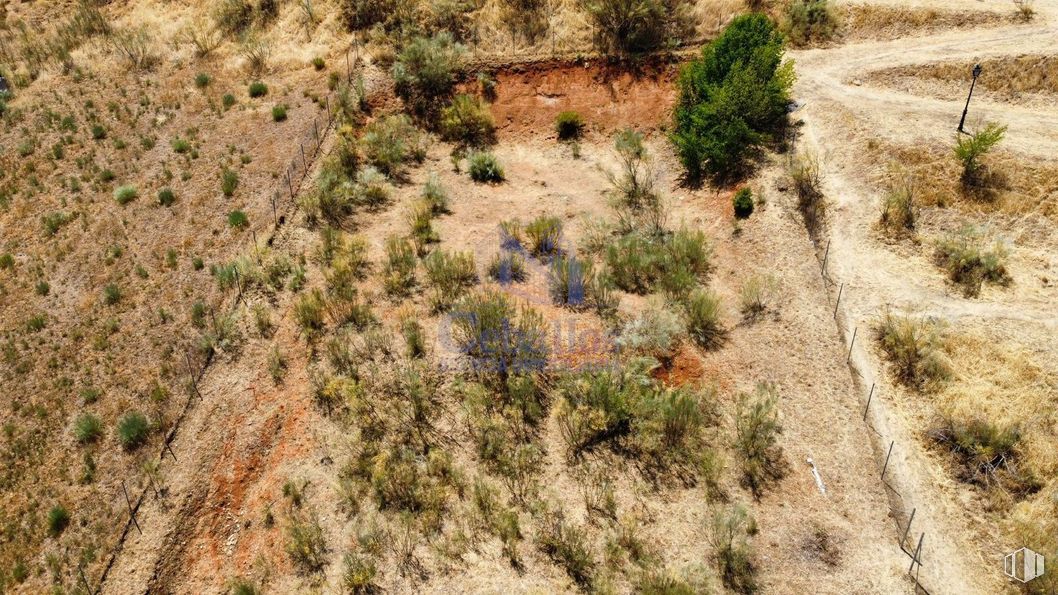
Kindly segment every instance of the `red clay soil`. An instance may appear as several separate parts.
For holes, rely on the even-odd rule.
[[[578,112],[585,120],[590,129],[603,131],[626,127],[652,131],[666,124],[677,94],[673,84],[678,74],[680,63],[672,62],[635,65],[620,64],[610,65],[586,61],[558,63],[535,63],[512,66],[495,72],[497,94],[491,105],[491,110],[501,134],[554,135],[555,116],[562,111],[570,110]]]

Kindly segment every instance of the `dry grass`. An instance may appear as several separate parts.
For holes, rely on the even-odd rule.
[[[975,88],[975,96],[998,102],[1014,103],[1034,101],[1046,104],[1052,104],[1058,92],[1058,56],[1029,54],[1020,56],[994,58],[981,61],[982,73]],[[970,73],[976,62],[939,62],[920,65],[895,67],[870,72],[864,79],[868,84],[898,88],[911,88],[916,94],[947,99],[964,93],[970,79]]]
[[[994,26],[1012,23],[1018,20],[1013,11],[1001,12],[969,10],[965,11],[911,8],[877,5],[854,4],[842,6],[839,10],[842,19],[844,36],[847,40],[868,39],[896,39],[913,35],[919,35],[942,30]]]

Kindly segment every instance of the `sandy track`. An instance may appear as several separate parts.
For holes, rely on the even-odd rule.
[[[916,96],[897,91],[860,86],[857,79],[870,70],[940,61],[1058,51],[1058,28],[1054,27],[1053,6],[1037,6],[1041,13],[1033,23],[992,29],[953,31],[927,37],[865,43],[791,53],[798,75],[794,95],[806,105],[796,113],[804,120],[802,145],[821,155],[825,193],[832,205],[829,234],[821,243],[831,242],[827,269],[835,285],[844,284],[842,305],[846,343],[858,327],[860,336],[851,358],[867,386],[878,383],[870,419],[886,449],[891,439],[896,445],[887,477],[901,495],[892,498],[900,520],[915,507],[914,535],[924,532],[922,582],[934,593],[996,593],[1008,588],[999,561],[1006,545],[990,518],[976,516],[966,494],[920,444],[920,427],[913,426],[894,401],[895,388],[887,383],[882,362],[872,350],[868,329],[887,303],[947,320],[982,326],[1014,328],[1029,341],[1046,344],[1058,326],[1052,293],[1030,290],[969,301],[954,294],[938,275],[922,275],[923,261],[886,249],[873,240],[873,224],[877,220],[880,191],[857,166],[856,152],[866,134],[897,143],[951,142],[966,96],[943,100]],[[967,122],[971,124],[994,120],[1009,126],[1005,148],[1030,156],[1052,158],[1058,151],[1058,109],[1036,109],[974,99]]]

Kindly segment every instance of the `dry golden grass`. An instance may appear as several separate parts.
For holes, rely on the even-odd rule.
[[[1058,56],[1029,54],[1020,56],[989,59],[980,62],[983,70],[975,89],[975,95],[992,101],[1015,102],[1034,100],[1041,102],[1053,102],[1058,89]],[[889,68],[871,72],[865,79],[868,84],[898,88],[911,88],[918,94],[947,99],[964,93],[975,61],[955,61]]]
[[[846,39],[894,39],[948,29],[994,26],[1016,22],[1013,10],[1008,13],[987,11],[959,11],[856,4],[843,6],[839,9]]]

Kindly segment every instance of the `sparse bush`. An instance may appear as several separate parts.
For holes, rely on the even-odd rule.
[[[473,368],[479,373],[497,375],[504,387],[509,374],[533,372],[545,367],[549,349],[546,340],[547,333],[542,316],[526,304],[517,309],[503,292],[488,290],[465,296],[453,309],[451,320],[453,334],[462,351],[470,358]]]
[[[894,234],[908,234],[914,231],[917,218],[917,209],[915,197],[915,188],[913,180],[907,176],[890,184],[883,201],[883,209],[880,219],[880,224],[882,228]]]
[[[324,315],[326,303],[322,293],[319,289],[312,289],[298,299],[294,306],[295,319],[302,332],[310,339],[314,337],[323,329],[325,324]]]
[[[149,421],[145,415],[137,411],[133,411],[127,413],[120,418],[117,425],[117,438],[120,445],[127,451],[134,450],[146,442],[150,429]]]
[[[423,133],[417,129],[408,116],[401,114],[382,117],[370,123],[366,128],[361,142],[365,156],[370,163],[389,176],[398,177],[403,171],[403,166],[407,161],[421,162],[426,156],[425,139]]]
[[[408,223],[411,230],[411,234],[417,246],[417,250],[420,255],[425,254],[428,244],[439,242],[440,238],[432,226],[432,220],[433,214],[430,205],[423,202],[420,202],[412,206],[408,216]]]
[[[737,219],[746,219],[751,215],[754,209],[754,202],[752,192],[749,187],[743,187],[734,194],[732,201],[734,213]]]
[[[481,99],[475,96],[463,94],[455,95],[452,103],[441,111],[440,127],[443,139],[468,147],[478,147],[490,144],[495,140],[495,124],[487,104]]]
[[[778,280],[769,274],[751,276],[743,283],[740,293],[740,310],[745,318],[752,320],[764,313],[768,308],[770,303],[778,297]]]
[[[311,63],[315,70],[322,71],[326,66],[325,59],[319,56],[315,56],[311,61]]]
[[[961,286],[966,297],[974,297],[978,295],[984,282],[1006,285],[1010,283],[1011,279],[1005,267],[1007,249],[998,241],[993,244],[991,248],[987,248],[981,233],[973,227],[967,227],[937,242],[935,256],[937,264],[946,270],[951,281]]]
[[[667,365],[675,355],[680,342],[686,333],[686,323],[681,316],[658,301],[651,301],[646,308],[635,317],[624,323],[616,340],[616,344],[624,353],[654,358]]]
[[[759,498],[768,482],[782,478],[785,474],[786,466],[781,447],[777,443],[777,439],[782,430],[778,414],[778,394],[775,385],[762,383],[757,386],[754,395],[740,394],[737,402],[735,423],[736,435],[735,447],[742,461],[744,482],[751,490],[755,496]]]
[[[715,294],[709,291],[699,289],[691,293],[684,304],[686,315],[688,333],[691,339],[700,346],[706,349],[715,348],[722,340],[724,332],[720,320],[720,300]]]
[[[447,192],[441,184],[439,179],[435,174],[431,174],[423,188],[422,196],[423,201],[430,206],[432,213],[435,215],[443,214],[449,212],[448,205],[448,196]]]
[[[905,315],[897,315],[886,309],[877,330],[878,337],[883,349],[894,367],[898,378],[906,385],[917,388],[926,388],[950,376],[950,364],[944,352],[945,342],[939,324],[931,320],[915,318]]]
[[[202,89],[206,87],[210,84],[211,80],[210,76],[206,73],[199,73],[195,75],[194,83],[197,88]]]
[[[397,28],[400,24],[400,13],[397,9],[397,0],[339,0],[339,12],[343,25],[350,30],[357,30],[368,29],[378,24],[385,24],[387,29]]]
[[[221,189],[224,196],[229,198],[234,195],[234,193],[239,183],[239,178],[237,172],[227,167],[224,167],[221,172]]]
[[[563,111],[558,114],[556,118],[556,132],[559,140],[573,140],[579,138],[585,125],[583,119],[580,114],[574,111]]]
[[[155,51],[152,33],[142,26],[133,30],[117,30],[109,38],[112,47],[133,69],[150,69],[159,61],[159,57]]]
[[[689,291],[701,280],[705,278],[711,267],[712,248],[703,232],[682,229],[665,238],[645,237],[639,234],[625,235],[607,246],[605,257],[610,275],[618,288],[634,293],[645,294],[659,284],[669,295],[678,300],[684,299]]]
[[[527,278],[526,264],[524,257],[515,252],[502,251],[495,255],[488,267],[488,273],[489,277],[501,283],[522,282]]]
[[[782,25],[783,32],[792,45],[799,47],[828,41],[836,34],[839,27],[838,15],[830,0],[795,0],[787,5]]]
[[[529,244],[528,249],[531,254],[542,259],[559,253],[562,230],[562,224],[560,219],[556,217],[541,215],[525,226],[524,232]]]
[[[826,219],[826,203],[822,190],[822,174],[818,160],[813,153],[800,153],[790,157],[787,166],[787,174],[791,180],[798,199],[798,206],[810,232],[815,233]]]
[[[373,209],[384,205],[389,199],[389,192],[386,185],[387,177],[373,166],[368,166],[358,172],[356,176],[356,183],[353,190],[353,198],[355,202]]]
[[[232,36],[238,35],[250,27],[253,22],[253,6],[246,0],[222,0],[215,5],[213,19],[217,28]]]
[[[784,125],[793,73],[790,63],[782,63],[783,43],[782,36],[767,16],[759,13],[737,16],[717,38],[703,49],[701,59],[693,62],[682,71],[678,82],[680,96],[675,112],[674,130],[671,137],[684,166],[693,178],[705,173],[714,177],[729,178],[742,172],[746,160],[762,145],[773,140],[775,132]]]
[[[691,2],[676,0],[595,0],[584,3],[587,11],[597,29],[596,44],[607,52],[634,53],[646,52],[674,44],[692,32]]]
[[[224,94],[222,98],[222,104],[225,109],[229,109],[235,105],[236,99],[234,95],[230,94]]]
[[[186,154],[192,150],[192,146],[189,140],[177,137],[170,142],[171,147],[175,153],[180,154]]]
[[[103,432],[103,425],[101,420],[90,413],[84,413],[77,418],[74,425],[74,436],[78,443],[83,444],[87,444],[97,441],[101,436]]]
[[[457,252],[449,253],[442,250],[437,250],[423,259],[423,264],[429,285],[433,290],[430,300],[434,311],[446,311],[465,292],[466,288],[473,286],[477,281],[477,274],[472,252]]]
[[[450,93],[455,82],[455,76],[461,65],[465,47],[457,43],[449,32],[443,31],[429,38],[417,37],[405,46],[398,55],[392,72],[397,94],[407,103],[415,114],[425,115],[438,109],[436,99],[446,96]]]
[[[105,139],[107,135],[106,129],[100,124],[96,124],[92,126],[91,131],[92,138],[97,141]]]
[[[988,123],[983,129],[964,136],[957,136],[954,151],[955,156],[960,162],[963,168],[961,180],[965,187],[973,187],[981,185],[985,180],[985,168],[980,160],[989,152],[1004,138],[1007,127],[994,123]]]
[[[266,96],[268,93],[268,86],[264,83],[260,81],[253,81],[248,88],[248,95],[252,98],[258,98]]]
[[[584,529],[568,523],[560,513],[550,513],[550,518],[545,519],[538,538],[541,550],[556,563],[560,565],[575,582],[583,588],[590,587],[596,564]]]
[[[375,561],[372,557],[357,553],[347,553],[343,560],[344,568],[342,576],[342,583],[346,592],[352,595],[366,595],[377,592],[378,588],[374,582],[378,571]]]
[[[392,296],[406,296],[414,285],[415,281],[414,273],[416,264],[415,250],[409,242],[399,237],[391,237],[386,240],[385,249],[387,259],[383,269],[383,283],[387,293]]]
[[[588,292],[594,281],[595,276],[591,260],[579,260],[574,256],[567,257],[559,255],[552,262],[549,277],[549,289],[552,299],[556,304],[577,309],[587,307],[589,298]]]
[[[249,222],[247,214],[240,210],[235,210],[228,213],[227,220],[229,227],[239,230],[244,229],[249,226]]]
[[[758,592],[755,566],[752,561],[752,550],[748,542],[747,535],[754,532],[754,521],[742,505],[734,505],[718,511],[714,515],[710,540],[713,547],[719,574],[724,585],[736,593],[750,594]]]
[[[298,518],[293,518],[287,530],[287,537],[286,550],[295,566],[302,572],[308,574],[321,572],[326,564],[326,554],[327,550],[322,528],[316,518],[305,520]]]
[[[1018,15],[1022,20],[1027,22],[1032,20],[1035,17],[1034,0],[1013,0]]]
[[[610,193],[612,204],[618,216],[618,228],[625,233],[638,232],[655,235],[661,233],[665,217],[662,200],[655,188],[657,181],[657,174],[643,141],[643,134],[627,127],[615,135],[614,146],[621,166],[619,174],[607,173],[612,189]]]
[[[475,151],[468,155],[468,169],[471,179],[478,182],[495,183],[501,182],[505,179],[505,175],[503,167],[493,153],[486,151]]]
[[[158,202],[161,206],[168,207],[175,203],[176,198],[173,190],[168,187],[160,189],[157,196]]]
[[[48,532],[51,537],[57,537],[63,533],[70,523],[71,516],[67,509],[61,505],[57,505],[50,509],[47,516]]]
[[[103,297],[104,304],[109,305],[114,305],[121,301],[122,297],[122,293],[120,287],[113,283],[104,286]]]
[[[116,201],[122,206],[126,205],[137,197],[138,193],[137,188],[132,185],[123,185],[115,189],[113,194]]]
[[[272,118],[274,122],[284,122],[287,118],[287,106],[284,104],[280,104],[273,106],[271,113],[272,113]]]
[[[996,487],[1018,495],[1025,495],[1036,491],[1041,487],[1040,482],[1019,463],[1018,445],[1021,440],[1021,429],[1015,425],[1007,427],[975,417],[965,420],[955,419],[948,415],[942,417],[929,431],[929,439],[952,450],[962,465],[959,474],[961,480],[984,487]]]

